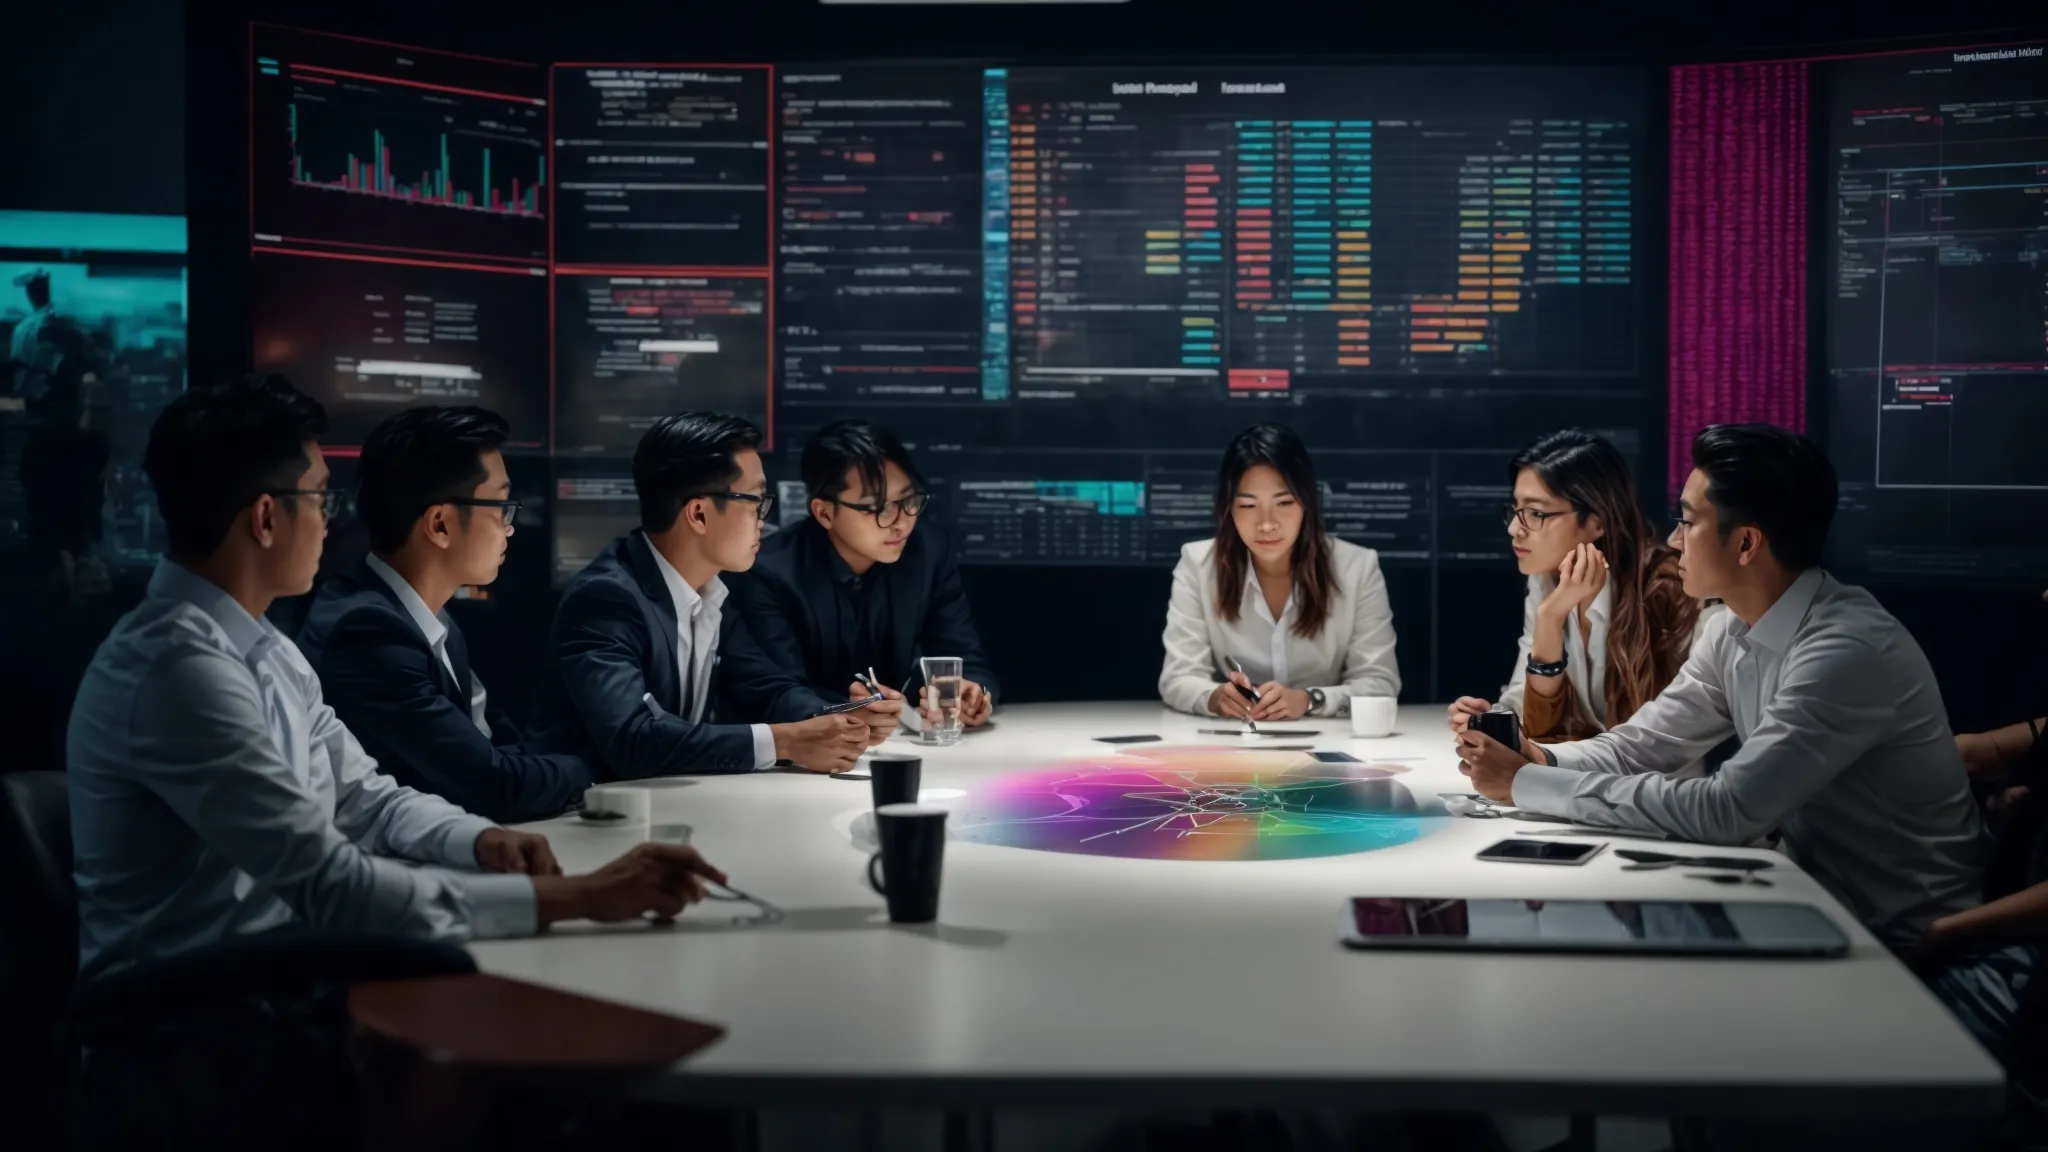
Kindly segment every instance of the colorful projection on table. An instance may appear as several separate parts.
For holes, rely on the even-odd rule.
[[[1432,798],[1421,802],[1400,779],[1402,766],[1322,763],[1300,752],[1240,751],[1224,747],[1162,746],[1012,773],[974,790],[953,816],[954,835],[969,841],[1038,850],[1151,859],[1248,861],[1299,859],[1364,852],[1413,841],[1445,822],[1443,808]]]

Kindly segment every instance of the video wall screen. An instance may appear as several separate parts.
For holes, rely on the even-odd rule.
[[[7,355],[0,367],[0,552],[26,546],[27,507],[20,464],[40,429],[57,425],[91,428],[107,437],[110,458],[99,548],[110,560],[152,561],[165,542],[154,499],[140,465],[150,426],[163,407],[187,386],[186,224],[185,217],[0,210],[0,347]]]
[[[1878,56],[1832,62],[1822,68],[1831,246],[1827,250],[1827,447],[1844,481],[1833,565],[1869,580],[1962,578],[2038,582],[2048,569],[2048,462],[2041,438],[2048,426],[2048,57],[2041,42]]]
[[[1215,461],[1231,435],[1260,420],[1293,424],[1318,453],[1331,527],[1399,564],[1503,563],[1507,458],[1539,431],[1572,424],[1606,430],[1630,451],[1661,442],[1662,384],[1643,352],[1645,120],[1658,91],[1651,69],[1617,67],[1164,64],[1058,67],[993,62],[525,65],[258,27],[251,38],[257,358],[305,379],[353,436],[402,405],[456,398],[498,407],[558,471],[557,574],[590,551],[579,523],[617,520],[601,481],[623,475],[638,435],[660,415],[698,406],[748,415],[768,433],[770,477],[792,482],[803,438],[832,420],[857,414],[891,426],[919,455],[971,561],[1162,565],[1208,524]]]

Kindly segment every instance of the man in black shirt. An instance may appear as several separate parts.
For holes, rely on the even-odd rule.
[[[801,462],[811,516],[802,524],[764,541],[752,571],[731,581],[754,638],[769,657],[827,701],[867,695],[855,679],[872,669],[887,696],[918,677],[920,657],[961,657],[963,664],[960,716],[968,728],[987,722],[999,689],[978,638],[948,537],[937,525],[921,521],[929,499],[914,463],[897,437],[864,421],[850,420],[829,425],[806,445]]]

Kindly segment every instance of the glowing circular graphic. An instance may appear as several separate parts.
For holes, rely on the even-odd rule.
[[[1357,853],[1409,842],[1444,823],[1442,806],[1433,799],[1422,803],[1397,777],[1406,770],[1396,765],[1320,762],[1305,753],[1188,746],[1156,746],[1014,773],[976,787],[953,814],[953,834],[969,841],[1030,849],[1138,858],[1184,860],[1282,860]]]

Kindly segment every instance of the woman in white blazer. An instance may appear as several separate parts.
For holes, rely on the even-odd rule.
[[[1504,521],[1521,571],[1527,576],[1524,628],[1510,681],[1501,692],[1501,706],[1520,714],[1527,737],[1539,743],[1583,739],[1620,723],[1663,690],[1677,674],[1707,622],[1724,609],[1717,603],[1705,607],[1684,594],[1676,553],[1655,538],[1641,509],[1627,462],[1609,441],[1573,428],[1542,437],[1512,461],[1513,503],[1504,510]],[[1451,729],[1462,732],[1471,715],[1492,707],[1484,698],[1464,697],[1450,708]]]
[[[1240,434],[1225,452],[1215,498],[1216,536],[1185,545],[1178,563],[1166,619],[1160,693],[1166,704],[1183,712],[1259,721],[1345,714],[1352,695],[1397,697],[1400,686],[1391,609],[1375,552],[1328,536],[1320,515],[1320,492],[1308,452],[1296,433],[1281,425],[1259,425]],[[1233,681],[1232,658],[1248,676]]]

